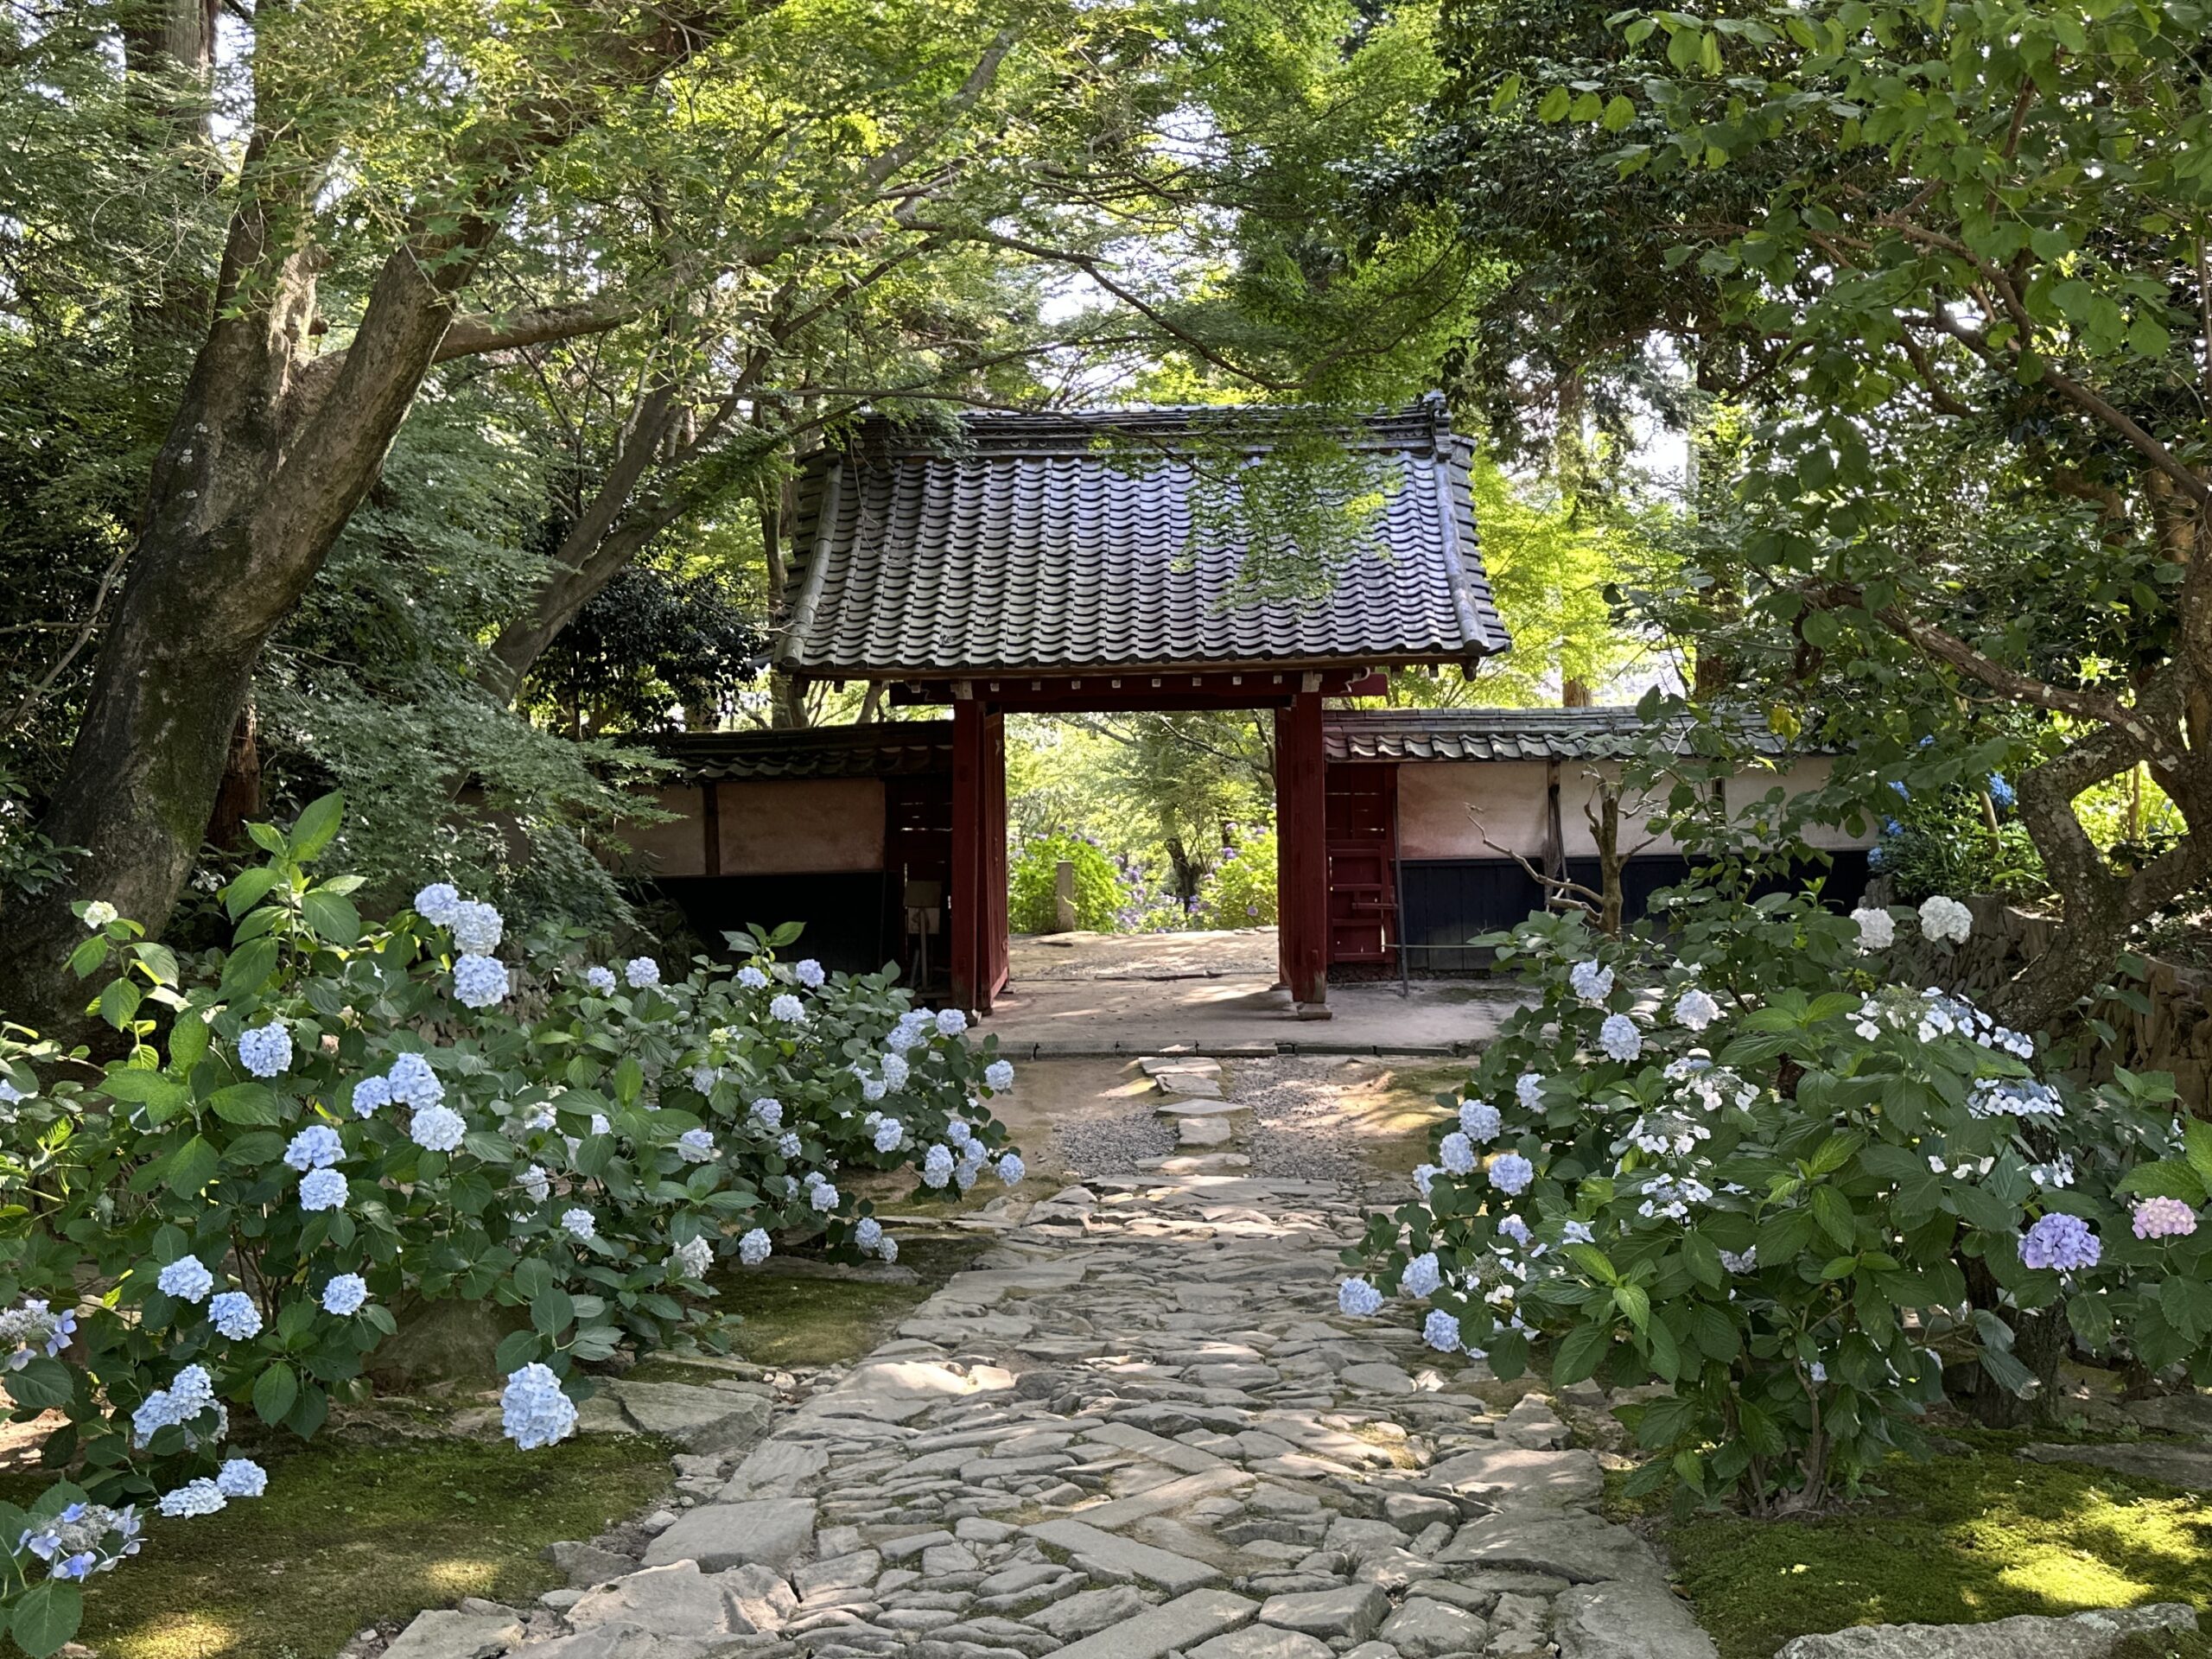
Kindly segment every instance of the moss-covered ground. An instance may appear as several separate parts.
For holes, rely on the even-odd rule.
[[[264,1459],[271,1475],[266,1496],[199,1519],[151,1519],[143,1554],[92,1583],[79,1638],[107,1659],[328,1659],[359,1629],[476,1595],[524,1605],[563,1580],[538,1553],[552,1541],[588,1536],[634,1513],[668,1487],[670,1447],[651,1440],[589,1437],[524,1454],[505,1442],[435,1441],[375,1448],[322,1444]]]
[[[733,1332],[733,1351],[741,1358],[768,1366],[817,1366],[851,1363],[886,1340],[899,1320],[957,1273],[970,1266],[987,1244],[975,1237],[918,1235],[907,1227],[893,1227],[900,1244],[899,1265],[912,1269],[916,1280],[907,1283],[738,1272],[716,1281],[728,1304],[741,1318]]]
[[[1816,1518],[1766,1522],[1729,1516],[1701,1517],[1662,1529],[1684,1591],[1726,1659],[1765,1659],[1796,1635],[1874,1623],[1979,1623],[2022,1613],[2063,1614],[2096,1607],[2169,1601],[2212,1609],[2212,1497],[2085,1466],[2033,1464],[2013,1456],[2013,1447],[2030,1436],[1973,1433],[1965,1451],[1921,1463],[1896,1459],[1882,1471],[1883,1493]],[[2151,1644],[2144,1659],[2170,1649]]]

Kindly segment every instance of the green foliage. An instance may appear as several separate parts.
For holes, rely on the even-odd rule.
[[[1201,887],[1194,919],[1200,927],[1225,928],[1273,926],[1277,919],[1277,837],[1272,830],[1224,850]]]
[[[528,1313],[499,1348],[500,1370],[542,1361],[578,1396],[592,1391],[587,1364],[664,1344],[679,1332],[726,1347],[709,1311],[706,1269],[747,1233],[823,1238],[840,1257],[874,1249],[871,1205],[839,1194],[823,1172],[944,1161],[924,1178],[969,1186],[1004,1132],[976,1109],[993,1090],[995,1043],[970,1051],[954,1016],[932,1024],[883,975],[832,978],[773,960],[798,931],[757,931],[736,974],[701,963],[679,981],[642,957],[615,972],[587,963],[572,937],[541,939],[512,966],[496,964],[499,918],[431,888],[389,925],[366,925],[351,899],[359,878],[315,875],[342,829],[338,797],[312,802],[289,830],[251,825],[267,861],[240,873],[223,894],[235,926],[232,949],[185,963],[105,906],[80,907],[88,932],[69,964],[79,978],[105,982],[93,1005],[128,1046],[105,1067],[51,1046],[0,1043],[12,1103],[0,1178],[11,1217],[0,1233],[0,1300],[41,1297],[78,1321],[59,1358],[23,1338],[9,1374],[16,1420],[58,1408],[70,1421],[46,1439],[41,1455],[103,1503],[137,1501],[213,1466],[233,1411],[307,1439],[360,1383],[367,1356],[397,1330],[393,1308],[454,1298]],[[219,1331],[204,1294],[157,1285],[160,1270],[191,1256],[251,1302],[251,1332]],[[180,1419],[158,1401],[189,1367],[205,1368],[213,1402]],[[365,1280],[371,1299],[355,1313],[325,1305],[328,1281],[348,1272]],[[307,1208],[308,1186],[335,1180],[335,1200]]]
[[[1009,869],[1009,925],[1015,932],[1047,933],[1058,931],[1057,900],[1058,867],[1063,861],[1073,866],[1075,927],[1088,931],[1111,931],[1123,900],[1122,883],[1111,859],[1091,841],[1074,832],[1062,831],[1032,838],[1021,846]]]
[[[1637,1437],[1652,1459],[1629,1484],[1631,1493],[1674,1484],[1686,1503],[1738,1497],[1767,1510],[1820,1507],[1834,1490],[1853,1491],[1892,1450],[1923,1446],[1916,1420],[1945,1393],[1944,1363],[1974,1360],[1999,1388],[2027,1393],[2039,1382],[2012,1351],[2020,1315],[2062,1306],[2081,1345],[2212,1377],[2212,1228],[2171,1238],[2133,1236],[2131,1206],[2154,1191],[2202,1205],[2212,1147],[2194,1124],[2183,1147],[2170,1079],[2126,1074],[2091,1091],[2034,1072],[2030,1044],[1956,1000],[1885,983],[1856,920],[1782,894],[1751,902],[1684,888],[1617,945],[1595,940],[1577,918],[1534,918],[1497,942],[1501,961],[1523,968],[1541,1000],[1512,1016],[1481,1058],[1417,1201],[1371,1222],[1363,1251],[1386,1288],[1430,1251],[1443,1281],[1425,1300],[1503,1376],[1521,1372],[1538,1337],[1550,1339],[1553,1382],[1672,1385],[1637,1411]],[[2101,1261],[2075,1272],[2026,1265],[2022,1229],[2057,1216],[2079,1217],[2099,1238]]]
[[[2158,1602],[2212,1605],[2212,1508],[2202,1497],[2094,1467],[2028,1461],[2014,1455],[2013,1437],[1976,1433],[1925,1462],[1895,1457],[1875,1472],[1879,1493],[1832,1516],[1764,1520],[1723,1515],[1700,1516],[1665,1530],[1670,1557],[1701,1625],[1712,1634],[1723,1659],[1766,1659],[1794,1637],[1866,1624],[1973,1624],[2020,1615],[2063,1616],[2090,1609]],[[2204,1638],[2190,1636],[2171,1649],[2163,1636],[2133,1650],[2131,1659],[2202,1653]]]

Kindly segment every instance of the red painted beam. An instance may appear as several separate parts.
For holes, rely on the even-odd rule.
[[[1304,693],[1276,715],[1279,945],[1282,976],[1297,1003],[1319,1006],[1326,1002],[1328,943],[1325,764],[1322,732],[1322,698],[1320,693]]]
[[[970,700],[954,704],[951,854],[949,874],[947,961],[953,1005],[964,1008],[977,1007],[982,994],[984,924],[987,887],[982,857],[985,832],[985,712],[981,704]]]

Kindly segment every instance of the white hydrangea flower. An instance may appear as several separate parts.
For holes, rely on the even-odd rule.
[[[933,1189],[941,1189],[951,1180],[954,1173],[954,1158],[950,1149],[941,1144],[932,1144],[927,1150],[922,1161],[920,1174],[925,1185]]]
[[[590,1131],[594,1136],[611,1134],[611,1122],[605,1114],[594,1112],[590,1116]]]
[[[442,1105],[434,1105],[414,1111],[409,1134],[414,1142],[426,1150],[449,1154],[462,1145],[467,1131],[466,1121],[458,1112]]]
[[[579,1206],[565,1210],[561,1217],[561,1227],[579,1242],[589,1242],[596,1237],[595,1221],[591,1211]]]
[[[1889,911],[1881,908],[1862,907],[1853,910],[1850,918],[1858,929],[1857,949],[1861,955],[1890,948],[1895,940],[1895,922]]]
[[[542,1203],[550,1196],[551,1182],[550,1173],[539,1165],[533,1163],[525,1167],[516,1178],[516,1183],[533,1201]]]
[[[1586,1003],[1601,1003],[1611,993],[1615,982],[1613,969],[1593,959],[1578,963],[1570,970],[1569,983],[1575,995]]]
[[[1491,1185],[1511,1197],[1525,1191],[1534,1179],[1534,1165],[1526,1158],[1516,1153],[1505,1153],[1492,1161],[1488,1171]]]
[[[994,1061],[984,1069],[984,1084],[995,1092],[1001,1092],[1012,1087],[1016,1071],[1009,1061],[1001,1058]]]
[[[1544,1080],[1540,1074],[1529,1071],[1520,1075],[1516,1083],[1516,1098],[1523,1109],[1532,1110],[1539,1109],[1541,1103],[1541,1090]]]
[[[451,883],[435,882],[423,887],[415,897],[413,908],[420,917],[435,925],[449,926],[461,901],[457,889]]]
[[[1026,1177],[1026,1166],[1019,1154],[1009,1151],[997,1160],[995,1172],[1000,1180],[1007,1186],[1018,1185]]]
[[[88,930],[98,932],[119,919],[119,913],[115,905],[105,900],[93,900],[86,905],[82,914],[82,920]]]
[[[1741,1274],[1755,1271],[1757,1268],[1757,1249],[1754,1244],[1739,1254],[1721,1249],[1718,1254],[1725,1269],[1732,1274]]]
[[[825,1213],[835,1210],[840,1201],[840,1195],[836,1186],[824,1179],[811,1182],[810,1194],[810,1204],[814,1210]]]
[[[290,1141],[283,1156],[284,1165],[298,1172],[330,1166],[340,1161],[343,1154],[342,1143],[335,1130],[327,1125],[317,1123],[304,1127]]]
[[[350,1193],[346,1178],[334,1167],[310,1171],[303,1176],[300,1186],[300,1201],[302,1211],[314,1212],[343,1208]]]
[[[696,1280],[702,1279],[713,1265],[713,1243],[702,1235],[678,1243],[672,1249],[669,1259],[670,1264],[681,1276]]]
[[[899,1147],[904,1136],[903,1124],[898,1118],[884,1117],[876,1124],[873,1136],[873,1145],[879,1153],[890,1153]]]
[[[911,1065],[902,1053],[887,1052],[880,1058],[881,1070],[886,1083],[892,1089],[904,1088],[911,1078]]]
[[[448,925],[454,944],[463,954],[487,957],[497,949],[504,935],[504,919],[494,906],[480,901],[464,901],[454,907]]]
[[[216,1282],[212,1273],[195,1255],[186,1255],[161,1268],[156,1278],[157,1287],[165,1294],[184,1302],[195,1304],[207,1299]]]
[[[1677,1022],[1694,1033],[1701,1033],[1720,1017],[1721,1010],[1716,1000],[1701,988],[1692,987],[1682,993],[1676,1001],[1674,1009],[1674,1018]]]
[[[226,1507],[226,1499],[214,1480],[203,1477],[194,1480],[162,1496],[157,1506],[161,1514],[172,1518],[194,1517],[212,1514]]]
[[[934,1017],[934,1026],[938,1033],[948,1038],[961,1036],[968,1028],[969,1022],[964,1011],[956,1007],[947,1007],[938,1011]]]
[[[1641,1032],[1628,1014],[1616,1013],[1607,1016],[1601,1025],[1599,1037],[1599,1046],[1608,1056],[1617,1061],[1630,1061],[1640,1056],[1643,1049]]]
[[[503,1433],[524,1451],[556,1443],[574,1432],[579,1414],[561,1388],[558,1377],[543,1363],[531,1362],[510,1375],[501,1395]]]
[[[827,976],[819,962],[809,957],[799,962],[794,969],[794,976],[798,983],[808,988],[818,988],[824,984]]]
[[[712,1160],[717,1154],[711,1131],[702,1127],[684,1131],[678,1138],[676,1147],[680,1157],[685,1162],[703,1163]]]
[[[756,965],[749,963],[739,969],[736,977],[739,983],[746,988],[756,990],[765,988],[769,982],[766,974]]]
[[[1956,945],[1964,944],[1972,933],[1973,913],[1966,905],[1946,896],[1937,895],[1926,899],[1918,910],[1919,920],[1923,935],[1931,940]]]
[[[1338,1305],[1341,1312],[1353,1317],[1363,1319],[1372,1317],[1382,1306],[1383,1297],[1382,1292],[1362,1276],[1346,1279],[1339,1287]]]
[[[321,1305],[325,1312],[338,1317],[348,1317],[359,1312],[369,1299],[369,1289],[363,1276],[353,1273],[335,1274],[326,1285],[321,1296]]]
[[[615,976],[610,969],[603,965],[594,965],[588,969],[585,976],[587,986],[596,994],[606,995],[613,992],[617,984]]]
[[[1445,1171],[1456,1175],[1470,1174],[1475,1166],[1476,1158],[1471,1141],[1465,1133],[1453,1131],[1444,1137],[1440,1144],[1439,1154]]]
[[[1484,1100],[1463,1100],[1458,1114],[1461,1131],[1468,1139],[1478,1143],[1486,1143],[1493,1139],[1503,1130],[1502,1116],[1497,1109]]]
[[[509,995],[510,982],[507,967],[493,957],[466,953],[456,960],[453,971],[454,999],[473,1010],[494,1006]]]
[[[625,980],[632,988],[645,988],[658,986],[661,982],[661,970],[656,960],[649,956],[640,956],[628,960],[625,965]]]
[[[880,1260],[887,1263],[896,1263],[899,1253],[899,1247],[896,1239],[887,1235],[881,1240],[878,1248],[878,1253]]]
[[[254,1460],[234,1457],[223,1462],[214,1480],[218,1489],[227,1498],[259,1497],[265,1493],[268,1478],[265,1470]]]
[[[244,1292],[232,1290],[213,1295],[208,1306],[209,1317],[216,1330],[230,1340],[248,1340],[259,1334],[263,1327],[262,1315],[250,1296]]]
[[[264,1078],[277,1076],[289,1069],[293,1060],[293,1043],[288,1028],[279,1020],[273,1020],[263,1026],[242,1031],[237,1043],[239,1063],[254,1077]]]
[[[804,1023],[806,1018],[805,1009],[799,997],[791,993],[779,993],[771,1000],[770,1009],[771,1017],[787,1025]]]
[[[756,1266],[768,1258],[772,1252],[772,1241],[765,1230],[755,1226],[740,1239],[739,1258],[742,1265],[748,1267]]]
[[[794,1132],[785,1132],[778,1140],[777,1147],[779,1155],[788,1160],[798,1158],[802,1154],[803,1144],[800,1136]]]
[[[1423,1199],[1430,1196],[1433,1181],[1437,1175],[1444,1172],[1437,1166],[1425,1163],[1416,1166],[1412,1173],[1412,1179]]]
[[[1399,1294],[1412,1298],[1426,1298],[1440,1288],[1442,1281],[1439,1260],[1435,1252],[1430,1251],[1411,1258],[1400,1275]]]

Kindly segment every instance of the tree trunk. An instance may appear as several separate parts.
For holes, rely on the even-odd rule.
[[[250,696],[232,737],[207,838],[210,843],[225,850],[235,850],[245,842],[245,824],[262,815],[261,763],[257,743],[257,712]]]

